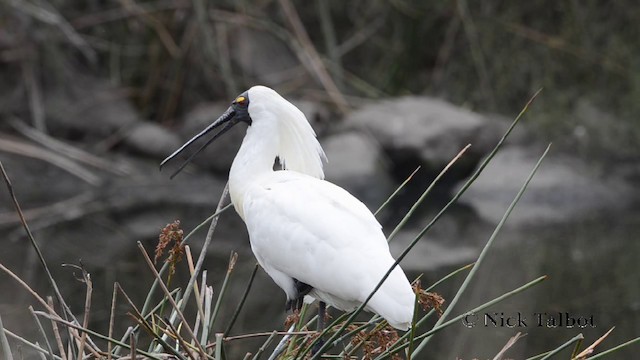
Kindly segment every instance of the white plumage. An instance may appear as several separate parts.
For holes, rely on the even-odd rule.
[[[310,125],[301,111],[270,88],[256,85],[235,99],[229,111],[196,138],[227,121],[222,133],[240,120],[250,124],[240,149],[233,162],[229,176],[230,195],[233,205],[246,224],[253,252],[261,266],[285,292],[288,300],[295,300],[299,295],[294,279],[313,288],[308,295],[339,309],[347,311],[353,310],[365,300],[394,262],[380,225],[365,205],[345,190],[324,180],[323,165],[324,153]],[[393,327],[404,330],[409,328],[413,315],[415,296],[404,272],[397,266],[367,305],[367,309],[385,318]],[[275,157],[280,159],[285,170],[273,171]],[[192,142],[190,142],[170,156],[168,160]]]

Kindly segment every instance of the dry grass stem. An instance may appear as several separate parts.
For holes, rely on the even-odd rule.
[[[161,21],[157,20],[153,15],[143,9],[133,0],[119,0],[124,9],[136,15],[137,17],[142,19],[145,24],[154,30],[170,55],[175,58],[181,56],[180,48],[177,46],[170,33],[166,28]]]
[[[0,150],[22,156],[30,157],[44,161],[62,169],[84,181],[92,185],[96,186],[101,183],[101,179],[92,172],[65,157],[33,145],[23,141],[7,138],[7,136],[0,138]]]
[[[578,360],[582,360],[585,359],[591,355],[594,351],[597,346],[606,339],[615,328],[616,327],[613,327],[609,330],[602,336],[575,357],[574,359]]]
[[[50,307],[48,303],[27,284],[23,280],[10,270],[0,263],[0,270],[2,270],[6,273],[22,286],[26,290],[44,307],[52,314],[58,316],[53,307]]]
[[[122,162],[114,162],[97,156],[82,149],[59,140],[39,130],[26,125],[23,121],[16,117],[9,121],[10,126],[24,136],[48,149],[68,158],[110,173],[117,175],[132,175],[132,169],[129,164]]]
[[[526,336],[526,334],[521,334],[523,333],[518,332],[515,336],[511,337],[502,349],[496,355],[493,359],[494,360],[502,360],[506,351],[510,349],[518,340]]]
[[[115,322],[115,314],[117,295],[117,287],[115,282],[113,288],[112,294],[112,298],[110,310],[109,323],[108,337],[111,338],[113,337],[113,333]],[[112,343],[108,341],[107,348],[107,360],[112,360]]]
[[[165,296],[169,301],[173,308],[176,312],[190,337],[192,338],[196,345],[201,355],[204,359],[207,356],[205,351],[186,320],[183,313],[180,308],[176,303],[165,284],[160,275],[154,266],[152,261],[148,255],[146,251],[140,242],[138,242],[138,246],[148,266],[151,270],[157,281],[163,291]]]
[[[54,334],[60,355],[63,360],[67,360],[67,356],[65,351],[57,324],[58,323],[52,320],[51,321],[52,329]],[[54,307],[53,298],[50,296],[47,297],[47,302],[49,306],[53,309]],[[56,316],[56,314],[50,312],[49,314],[52,316]]]
[[[197,279],[193,285],[193,289],[196,301],[197,309],[198,313],[194,327],[194,333],[197,335],[200,324],[202,321],[202,325],[206,328],[204,308],[203,305],[205,300],[206,284],[206,270],[203,275],[202,283],[203,291],[199,291],[198,286]],[[189,246],[185,244],[185,252],[189,269],[190,276],[194,276],[195,272],[195,268],[193,262],[192,254]]]
[[[300,61],[305,67],[310,65],[310,70],[319,80],[340,111],[343,113],[349,113],[349,108],[348,103],[328,72],[324,65],[299,16],[293,4],[290,0],[278,0],[280,6],[285,14],[285,18],[288,22],[294,33],[296,38],[304,51],[305,58]]]

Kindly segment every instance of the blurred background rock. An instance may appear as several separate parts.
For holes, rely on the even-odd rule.
[[[460,306],[460,311],[545,273],[552,277],[547,283],[496,310],[503,312],[569,312],[593,316],[598,328],[583,330],[589,342],[614,325],[610,346],[640,333],[640,306],[637,184],[640,178],[640,27],[637,22],[640,10],[636,2],[529,2],[319,1],[91,0],[0,0],[0,157],[12,180],[29,223],[65,293],[78,300],[76,310],[81,312],[84,287],[62,263],[82,263],[93,275],[95,291],[91,328],[106,328],[112,281],[119,281],[140,302],[151,279],[134,245],[139,240],[152,250],[161,227],[177,218],[188,232],[213,212],[244,131],[238,129],[218,141],[173,181],[157,171],[158,162],[220,114],[237,94],[258,83],[272,87],[299,106],[314,126],[329,157],[327,178],[352,191],[375,210],[402,180],[421,166],[410,185],[379,216],[384,226],[391,229],[439,170],[468,142],[473,146],[448,174],[441,187],[391,246],[396,255],[471,172],[534,92],[545,88],[505,147],[452,212],[443,219],[402,264],[413,276],[425,272],[423,283],[433,281],[461,265],[473,261],[546,143],[555,143],[552,152],[519,205],[479,278]],[[2,190],[0,206],[0,261],[45,293],[49,291],[6,192]],[[515,330],[454,328],[432,343],[431,359],[493,357]],[[233,292],[239,295],[254,264],[244,227],[234,212],[223,214],[206,267],[221,277],[231,250],[241,253]],[[261,271],[247,307],[235,332],[269,330],[282,327],[284,297]],[[0,310],[6,327],[23,334],[33,333],[25,304],[33,300],[5,275],[0,274]],[[536,354],[575,335],[577,329],[529,329],[510,354],[516,358]],[[121,328],[131,323],[123,304],[118,316]],[[457,283],[438,290],[445,298],[453,296]],[[221,278],[211,279],[215,289]]]

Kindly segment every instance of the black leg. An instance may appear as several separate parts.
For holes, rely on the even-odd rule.
[[[322,332],[324,330],[325,326],[326,309],[326,305],[325,302],[320,301],[319,303],[318,314],[318,321],[317,330],[318,332]]]
[[[293,279],[296,292],[296,298],[290,299],[286,302],[286,311],[292,310],[295,311],[300,311],[304,303],[304,296],[308,294],[313,288],[313,287],[296,279]]]
[[[317,332],[320,333],[325,329],[326,305],[326,302],[319,301],[318,313],[317,328]],[[311,352],[314,356],[324,344],[324,339],[320,338],[314,346]]]

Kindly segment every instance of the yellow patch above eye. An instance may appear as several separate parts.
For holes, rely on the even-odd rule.
[[[236,98],[236,102],[238,103],[242,103],[247,99],[244,96],[240,96]]]

